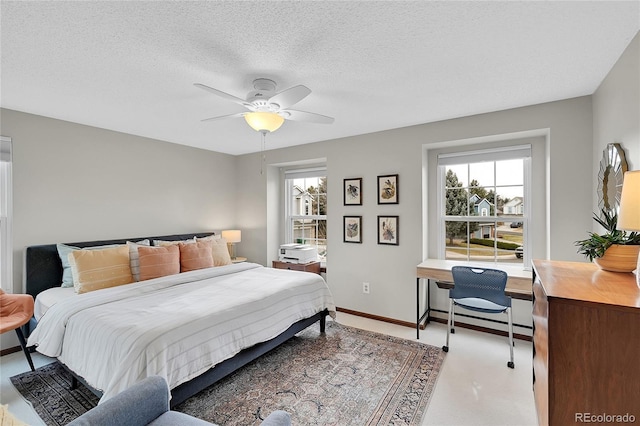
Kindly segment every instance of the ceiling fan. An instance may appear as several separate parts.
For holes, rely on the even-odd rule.
[[[197,82],[195,86],[210,92],[222,98],[229,100],[245,107],[248,111],[227,115],[203,119],[202,121],[211,121],[223,119],[244,117],[247,123],[258,132],[272,132],[278,129],[285,120],[301,121],[322,124],[330,124],[334,122],[334,118],[319,114],[297,110],[290,109],[290,107],[299,102],[310,94],[311,90],[303,85],[298,85],[276,93],[276,83],[272,80],[265,78],[258,78],[253,81],[254,90],[248,93],[246,100]]]

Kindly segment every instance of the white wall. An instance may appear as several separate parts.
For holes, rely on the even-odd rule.
[[[423,152],[431,145],[440,147],[448,141],[483,138],[521,132],[538,131],[548,135],[542,161],[546,165],[542,180],[533,183],[544,193],[545,208],[550,219],[548,229],[535,230],[549,240],[535,248],[534,257],[581,261],[573,244],[591,225],[592,107],[590,96],[568,100],[340,139],[266,152],[267,164],[278,164],[326,157],[328,182],[328,237],[327,280],[339,307],[409,322],[415,321],[415,267],[429,253],[423,251],[423,238],[430,229],[423,229]],[[278,211],[267,207],[278,195],[278,170],[273,166],[263,175],[259,174],[259,154],[240,156],[236,173],[238,184],[243,190],[238,199],[238,227],[251,230],[242,253],[263,264],[270,263],[280,242],[273,228],[278,226]],[[376,205],[376,176],[399,173],[399,205]],[[377,234],[376,223],[378,215],[400,215],[399,246],[383,246],[376,243]],[[342,242],[342,219],[344,215],[363,215],[363,244],[347,244]],[[363,177],[363,206],[343,206],[342,190],[343,178]],[[516,319],[525,323],[531,323],[530,304],[516,311]],[[426,205],[433,210],[435,204],[435,193],[427,192]],[[361,289],[363,280],[371,283],[371,294],[363,295]],[[277,132],[270,136],[277,138]]]
[[[629,170],[640,170],[640,31],[635,37],[593,95],[593,127],[594,131],[593,158],[593,170],[592,174],[593,184],[593,211],[598,212],[597,183],[597,176],[599,169],[599,162],[608,143],[620,143],[626,154]],[[597,226],[594,221],[593,228],[595,232]]]

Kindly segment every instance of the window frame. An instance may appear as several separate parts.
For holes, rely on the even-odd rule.
[[[12,142],[10,137],[0,136],[0,269],[0,288],[5,291],[13,293],[13,255],[12,232]]]
[[[294,186],[292,183],[294,179],[311,178],[327,178],[327,170],[326,166],[318,166],[318,167],[299,169],[290,169],[284,171],[284,237],[286,243],[294,243],[294,223],[298,220],[324,220],[327,225],[327,215],[313,214],[294,214],[293,192]],[[326,261],[326,255],[321,257],[320,251],[318,252],[320,261]],[[326,234],[324,239],[326,248],[328,239]],[[319,238],[315,238],[315,246],[318,246]],[[307,203],[301,208],[308,209]],[[306,191],[307,188],[301,188]],[[327,197],[326,191],[324,196]]]
[[[481,225],[485,223],[494,224],[497,228],[497,222],[522,222],[523,236],[523,252],[522,265],[525,270],[531,270],[531,258],[532,242],[530,236],[531,225],[533,221],[531,215],[532,208],[531,204],[532,196],[531,186],[532,172],[532,148],[530,144],[476,150],[470,150],[438,155],[436,167],[437,201],[437,232],[438,236],[437,251],[439,258],[446,259],[446,222],[450,221],[459,222],[475,222]],[[479,215],[454,216],[446,215],[445,188],[447,167],[456,164],[469,164],[485,162],[493,162],[495,175],[495,162],[514,159],[523,159],[523,188],[524,210],[522,216],[518,215],[487,216]],[[465,261],[492,264],[501,264],[497,257],[499,253],[496,242],[493,247],[494,255],[492,261],[487,261],[475,259],[471,259],[471,255],[468,245]],[[498,187],[494,178],[494,190]],[[485,184],[484,188],[491,188]]]

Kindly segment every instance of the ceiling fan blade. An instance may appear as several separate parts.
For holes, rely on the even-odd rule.
[[[284,110],[286,111],[281,111],[286,119],[295,121],[299,121],[310,122],[320,124],[331,124],[336,120],[332,117],[319,114],[296,110]]]
[[[213,117],[207,118],[200,121],[213,121],[232,118],[237,118],[242,117],[247,113],[243,112],[240,112],[242,113],[237,113],[228,115]]]
[[[269,99],[269,103],[274,103],[279,105],[281,109],[285,109],[297,103],[303,99],[311,93],[310,89],[303,85],[298,85],[285,90],[276,94]]]
[[[194,86],[198,87],[202,89],[210,92],[218,96],[231,101],[237,103],[246,107],[248,107],[250,104],[243,99],[239,98],[235,96],[219,90],[210,87],[199,83],[194,83]]]

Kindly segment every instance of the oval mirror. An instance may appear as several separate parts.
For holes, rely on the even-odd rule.
[[[624,174],[627,170],[627,164],[624,152],[619,143],[612,143],[607,145],[603,152],[603,156],[600,162],[600,168],[598,176],[598,196],[599,208],[617,214],[621,195]]]

